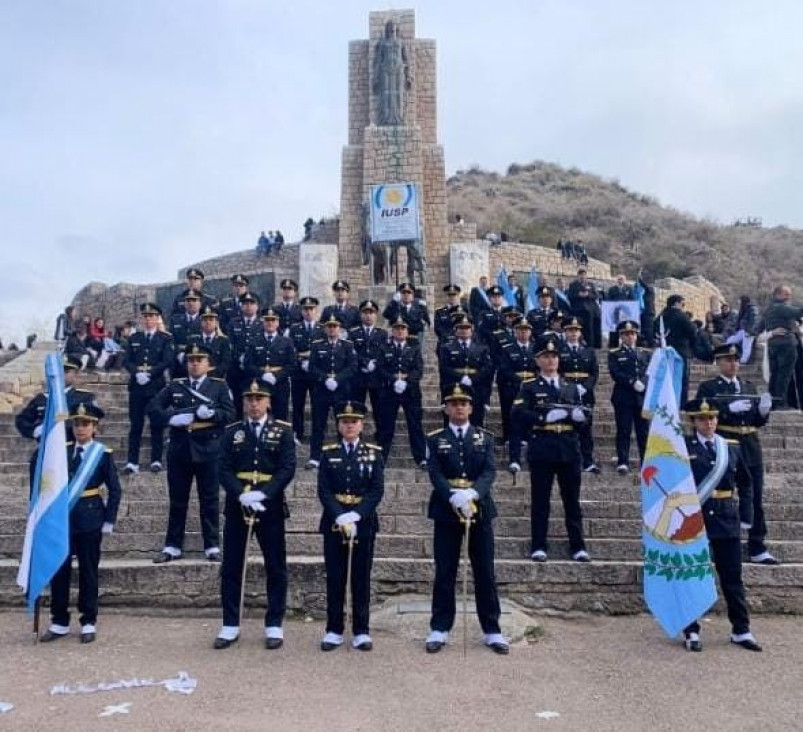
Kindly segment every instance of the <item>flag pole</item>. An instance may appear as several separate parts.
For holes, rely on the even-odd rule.
[[[32,641],[35,645],[39,639],[40,623],[40,613],[41,597],[37,597],[35,602],[34,609],[32,632]]]

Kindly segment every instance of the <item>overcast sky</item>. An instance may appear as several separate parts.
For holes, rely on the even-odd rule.
[[[252,246],[261,229],[281,228],[288,240],[298,239],[305,217],[332,214],[338,210],[340,153],[347,134],[347,42],[367,36],[367,11],[388,6],[354,0],[282,3],[265,0],[4,0],[0,5],[0,331],[4,341],[43,321],[50,332],[56,315],[86,281],[169,281],[185,263]],[[416,3],[417,36],[438,40],[439,139],[445,148],[447,174],[474,164],[503,173],[509,163],[541,159],[594,172],[683,210],[725,222],[748,215],[762,217],[765,223],[803,227],[803,84],[802,3],[794,1],[736,2],[561,0],[423,1]]]

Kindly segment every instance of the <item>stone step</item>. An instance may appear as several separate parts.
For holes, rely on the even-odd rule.
[[[553,559],[543,565],[523,560],[502,560],[495,563],[496,576],[501,596],[531,609],[617,613],[636,613],[645,611],[642,599],[641,563],[596,561],[588,564]],[[104,559],[100,571],[100,593],[102,606],[187,608],[188,607],[219,607],[219,565],[200,560],[184,559],[164,565],[154,565],[148,560],[126,560]],[[745,566],[744,574],[751,610],[755,613],[803,613],[803,564],[787,564],[776,567]],[[374,561],[372,576],[372,599],[376,604],[400,593],[431,594],[434,569],[431,559],[396,558],[390,559],[379,558]],[[302,611],[321,611],[325,604],[325,574],[321,557],[293,557],[288,560],[289,588],[288,601],[291,609]],[[19,607],[22,598],[15,583],[17,564],[16,560],[0,560],[0,604]],[[264,570],[258,560],[253,560],[247,579],[247,594],[250,603],[264,607]]]

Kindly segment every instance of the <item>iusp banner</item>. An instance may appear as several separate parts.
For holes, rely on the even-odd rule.
[[[418,205],[418,195],[416,186],[412,183],[396,183],[371,186],[371,241],[376,242],[385,242],[421,239]]]

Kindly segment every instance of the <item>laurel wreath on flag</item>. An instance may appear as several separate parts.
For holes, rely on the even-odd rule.
[[[651,576],[665,577],[667,581],[680,580],[702,579],[707,576],[713,576],[714,570],[710,560],[709,548],[704,548],[699,554],[678,552],[669,552],[663,553],[657,549],[646,550],[644,557],[644,571]]]

